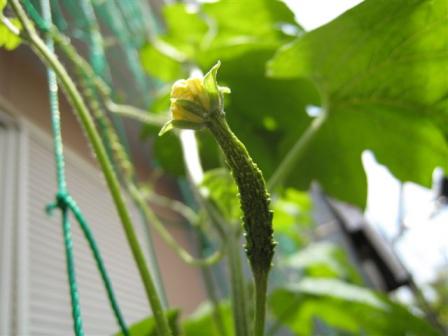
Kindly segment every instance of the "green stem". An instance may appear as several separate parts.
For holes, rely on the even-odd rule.
[[[324,112],[322,115],[313,120],[313,121],[305,131],[300,137],[278,166],[272,175],[268,182],[268,188],[272,191],[276,189],[294,169],[297,162],[301,157],[305,151],[310,142],[314,137],[324,123],[326,119],[327,114]]]
[[[56,27],[52,26],[50,30],[50,33],[56,43],[68,59],[81,71],[86,74],[87,77],[91,79],[96,88],[104,100],[106,107],[112,112],[125,117],[136,119],[146,124],[157,126],[161,126],[166,123],[167,118],[162,115],[154,115],[144,110],[142,110],[134,106],[123,104],[118,104],[113,101],[111,95],[111,90],[107,84],[100,77],[96,75],[89,63],[85,61],[85,59],[77,53],[76,49],[72,46],[69,39],[59,31]]]
[[[206,291],[213,308],[213,319],[215,323],[216,327],[220,336],[226,336],[227,334],[226,328],[224,322],[223,317],[221,313],[218,297],[216,293],[216,289],[213,280],[213,275],[211,269],[207,267],[208,268],[202,268],[202,273],[206,289]]]
[[[219,303],[219,299],[214,280],[213,275],[212,268],[208,267],[201,268],[207,295],[213,307],[213,318],[217,329],[220,336],[227,336],[227,333],[222,314]],[[199,246],[201,255],[204,255],[206,237],[205,239],[204,234],[198,226],[195,230],[200,241],[200,245]]]
[[[81,85],[82,93],[89,104],[94,119],[98,124],[101,135],[106,146],[107,153],[115,168],[121,168],[116,170],[124,182],[133,181],[135,173],[133,166],[130,161],[127,153],[122,144],[114,127],[102,108],[90,79],[83,71],[74,64]],[[168,305],[165,288],[163,284],[152,237],[151,232],[147,230],[146,235],[148,242],[148,248],[149,266],[157,289],[161,300],[162,307],[166,310]],[[142,214],[142,209],[137,205],[137,206]]]
[[[153,204],[169,209],[176,212],[189,222],[193,227],[198,227],[199,223],[199,218],[198,214],[187,205],[182,202],[169,198],[151,191],[152,192],[147,192],[141,191],[142,196],[148,201]]]
[[[266,299],[268,273],[259,273],[255,278],[255,318],[254,335],[259,336],[265,335],[264,334],[265,321]]]
[[[187,162],[186,167],[194,186],[192,189],[198,203],[204,210],[223,242],[227,247],[227,259],[231,282],[231,298],[233,314],[235,325],[235,336],[245,336],[249,335],[248,311],[247,306],[247,297],[241,258],[239,240],[241,233],[239,228],[236,229],[227,223],[214,205],[206,198],[201,193],[198,184],[202,181],[194,180],[193,176],[203,176],[202,166],[200,161],[196,139],[193,137],[187,141],[187,136],[180,136],[185,161]],[[185,133],[190,131],[181,131]],[[196,169],[200,171],[192,171]]]
[[[248,312],[247,304],[248,300],[245,284],[240,249],[240,245],[238,237],[229,237],[227,258],[231,281],[231,298],[232,308],[235,324],[235,336],[246,336],[250,335],[249,329]]]
[[[180,246],[154,213],[148,206],[136,187],[133,185],[129,185],[128,187],[131,196],[136,202],[142,210],[144,215],[148,222],[152,223],[158,233],[162,238],[174,251],[184,262],[190,265],[203,267],[212,265],[216,263],[221,259],[223,255],[222,250],[218,250],[211,255],[207,257],[201,258],[195,258],[187,251]]]
[[[168,117],[153,115],[146,111],[144,111],[131,105],[117,104],[110,100],[106,101],[106,105],[109,111],[114,113],[123,117],[130,118],[134,119],[146,124],[150,125],[159,126],[163,126],[166,122]]]
[[[270,199],[266,189],[265,183],[261,172],[257,166],[252,160],[244,145],[240,141],[231,130],[222,114],[215,114],[207,122],[207,126],[216,139],[224,153],[228,164],[238,187],[243,215],[243,222],[246,233],[246,244],[245,248],[251,267],[254,279],[256,291],[256,309],[254,321],[254,330],[256,336],[261,336],[264,329],[267,279],[273,256],[275,244],[273,240],[272,217],[272,212],[269,208]]]
[[[168,336],[172,335],[169,326],[168,321],[164,313],[152,278],[146,265],[145,259],[141,249],[135,232],[133,228],[130,216],[122,196],[118,180],[114,172],[91,116],[75,84],[55,55],[48,49],[37,33],[20,4],[18,0],[11,0],[10,3],[28,35],[28,40],[37,53],[45,64],[54,70],[73,106],[85,130],[104,175],[119,215],[129,244],[141,276],[150,305],[160,334],[164,336]]]

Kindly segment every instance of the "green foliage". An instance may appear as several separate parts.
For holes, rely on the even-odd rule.
[[[361,152],[365,149],[372,149],[378,160],[389,168],[395,176],[402,180],[410,180],[426,186],[430,185],[432,171],[437,166],[446,167],[447,147],[441,131],[437,129],[434,116],[447,115],[442,103],[447,100],[448,84],[445,73],[448,66],[448,26],[446,22],[448,4],[445,0],[427,1],[378,1],[368,0],[326,25],[301,37],[295,42],[280,49],[269,65],[269,74],[278,78],[295,78],[299,77],[312,79],[320,89],[329,118],[298,164],[301,173],[296,181],[301,188],[306,187],[311,179],[318,179],[327,191],[342,199],[361,206],[365,206],[366,194],[366,178],[360,160]],[[446,122],[441,129],[446,132]]]
[[[312,277],[329,278],[336,278],[357,284],[362,284],[362,280],[348,259],[344,250],[333,244],[325,242],[321,242],[319,243],[313,243],[290,256],[285,263],[290,268],[304,271],[305,274]]]
[[[212,305],[206,302],[202,304],[196,311],[196,312],[183,322],[182,326],[183,334],[185,336],[221,336],[221,335],[213,317],[214,311]],[[233,336],[233,322],[230,304],[228,303],[221,303],[218,308],[222,318],[224,327],[226,331],[226,336]]]
[[[279,47],[293,38],[281,32],[281,25],[288,24],[295,27],[298,32],[302,30],[294,21],[292,14],[281,1],[244,0],[237,3],[233,1],[224,1],[206,4],[201,8],[202,16],[189,13],[186,6],[177,4],[172,8],[167,6],[167,33],[160,38],[165,45],[169,43],[170,49],[163,55],[170,59],[167,63],[179,60],[179,53],[186,59],[183,65],[196,64],[206,70],[219,59],[226,63],[220,70],[220,82],[232,88],[232,93],[226,101],[227,118],[238,136],[244,143],[262,169],[265,176],[269,176],[275,168],[275,162],[279,161],[297,136],[297,132],[304,129],[311,120],[305,113],[305,105],[310,104],[319,104],[319,97],[317,91],[309,81],[300,79],[284,80],[268,78],[265,74],[265,65]],[[161,65],[157,58],[148,57],[146,48],[156,48],[155,43],[143,49],[142,56],[145,64],[157,65],[156,71],[170,74],[173,68],[160,69]],[[177,22],[191,22],[191,27],[182,30],[177,27]],[[181,66],[177,78],[182,78],[186,76]],[[206,144],[210,151],[215,153],[214,144]],[[256,20],[257,24],[247,20],[248,14]],[[205,166],[210,165],[207,156],[203,156]],[[227,19],[232,14],[232,23]]]
[[[183,160],[179,159],[183,157],[182,148],[180,143],[179,138],[172,133],[166,133],[163,137],[159,137],[155,138],[154,143],[154,153],[156,157],[157,164],[159,164],[166,172],[171,174],[175,176],[185,176],[185,169],[183,164]]]
[[[191,12],[183,5],[168,6],[166,11],[167,31],[161,38],[175,53],[168,52],[152,56],[144,49],[142,56],[145,63],[156,65],[161,78],[172,79],[185,76],[183,65],[193,62],[205,70],[219,58],[224,62],[220,78],[233,91],[226,104],[229,122],[268,178],[284,156],[312,120],[305,112],[306,105],[321,105],[319,95],[314,85],[318,88],[329,117],[297,165],[301,174],[291,174],[285,184],[305,189],[316,178],[330,194],[363,207],[366,199],[366,178],[361,162],[361,152],[366,149],[373,150],[378,160],[386,165],[396,177],[429,186],[432,170],[437,166],[446,167],[447,148],[442,131],[446,133],[446,101],[448,86],[444,72],[447,66],[447,25],[443,25],[447,5],[445,1],[392,1],[386,2],[366,1],[325,26],[305,35],[285,5],[277,1],[244,0],[239,2],[223,1],[202,5],[199,15]],[[268,67],[270,78],[265,75],[266,64],[280,46],[292,39],[279,28],[285,24],[295,27],[299,36],[296,41],[280,49]],[[166,61],[160,62],[160,57],[166,57]]]
[[[296,252],[300,248],[309,242],[313,223],[311,215],[312,203],[310,194],[289,188],[280,195],[276,196],[272,202],[272,208],[274,212],[273,226],[276,240],[280,243],[278,247],[279,251],[286,255]]]
[[[200,5],[197,13],[181,3],[165,7],[166,31],[155,43],[148,44],[140,53],[147,72],[167,82],[186,77],[193,64],[204,71],[221,59],[220,81],[232,89],[232,94],[225,98],[226,118],[262,170],[265,177],[269,178],[282,160],[313,120],[305,111],[311,105],[321,107],[327,118],[284,183],[284,189],[273,195],[274,225],[281,257],[288,254],[286,262],[279,260],[278,265],[283,266],[297,278],[305,274],[308,278],[273,293],[271,300],[273,314],[298,335],[310,335],[327,328],[355,335],[436,335],[426,322],[390,300],[358,285],[362,281],[340,248],[327,244],[308,244],[311,237],[310,198],[296,189],[307,190],[311,181],[318,180],[325,191],[338,198],[364,208],[366,200],[366,179],[361,160],[362,151],[371,149],[379,162],[386,165],[397,178],[428,186],[435,166],[447,168],[448,102],[448,26],[446,22],[448,3],[443,0],[405,0],[383,1],[367,0],[321,28],[305,34],[283,2],[270,0],[223,0]],[[237,190],[228,173],[216,168],[223,165],[214,142],[207,131],[197,133],[203,164],[208,169],[203,186],[228,220],[234,221],[240,217],[238,204],[233,196]],[[162,167],[172,172],[182,164],[166,146],[160,146],[156,154]],[[204,332],[211,321],[211,314],[199,319],[191,334]],[[286,24],[295,29],[295,36],[287,35],[281,28]],[[167,97],[158,101],[158,106],[168,106]]]
[[[435,279],[430,282],[429,285],[424,287],[423,293],[429,292],[429,304],[435,315],[440,324],[444,327],[446,332],[448,332],[448,269],[446,265],[442,265],[442,269],[436,275]],[[423,311],[428,308],[418,301],[416,303]]]
[[[18,47],[21,42],[21,38],[10,31],[4,23],[0,21],[0,46],[8,50],[12,50]],[[9,21],[11,25],[15,27],[20,31],[22,27],[20,21],[16,18],[5,18]],[[0,0],[0,18],[4,18],[3,13],[2,12],[6,4],[6,0]]]
[[[130,336],[156,336],[158,335],[155,318],[151,316],[130,326],[129,329]],[[180,335],[178,329],[178,325],[179,311],[171,309],[166,313],[169,321],[170,327],[173,332],[173,336]],[[115,336],[123,336],[122,332],[115,334]]]
[[[147,45],[141,50],[140,54],[141,62],[143,67],[149,75],[153,76],[165,81],[174,81],[179,78],[179,74],[182,73],[182,67],[180,63],[170,58],[165,56],[161,50],[152,45]]]
[[[273,292],[270,301],[270,306],[273,314],[293,331],[295,335],[314,335],[320,332],[326,334],[322,330],[325,326],[335,328],[353,335],[373,335],[439,335],[425,321],[413,315],[402,306],[393,302],[384,296],[362,287],[351,285],[335,279],[305,278],[299,282]],[[321,322],[316,325],[316,321]]]
[[[229,221],[238,224],[242,215],[238,199],[234,196],[238,193],[237,187],[229,171],[221,168],[208,171],[204,177],[201,187],[205,189],[208,196],[217,206],[224,217]]]

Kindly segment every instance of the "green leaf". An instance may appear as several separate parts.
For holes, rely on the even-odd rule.
[[[183,336],[222,336],[216,324],[213,316],[214,312],[212,305],[209,302],[201,304],[197,311],[182,323]],[[234,329],[230,305],[228,302],[219,304],[219,312],[221,316],[226,333],[225,335],[230,336],[234,335],[233,331]]]
[[[306,244],[309,239],[308,234],[311,235],[311,229],[313,222],[311,215],[311,207],[312,202],[308,193],[302,192],[288,187],[282,194],[278,195],[272,200],[272,207],[274,212],[273,225],[275,237],[280,243],[278,247],[280,252],[287,255],[293,253]]]
[[[229,36],[249,36],[267,39],[277,39],[284,34],[282,33],[280,23],[293,25],[299,28],[294,18],[294,15],[284,3],[278,0],[241,0],[237,2],[233,0],[221,0],[221,1],[204,5],[203,9],[206,14],[213,18],[217,27],[218,33]]]
[[[438,125],[447,133],[447,115],[448,81],[446,75],[448,64],[448,29],[446,14],[448,10],[448,3],[444,0],[407,0],[383,1],[367,0],[328,24],[303,36],[293,43],[281,48],[268,67],[268,73],[277,78],[295,78],[300,77],[312,79],[320,89],[329,117],[297,165],[301,173],[291,177],[292,184],[301,188],[307,188],[311,180],[318,180],[324,187],[326,191],[339,198],[361,206],[366,204],[366,179],[360,156],[363,150],[371,148],[379,162],[385,164],[397,178],[429,186],[433,169],[437,166],[447,167],[448,148]]]
[[[316,335],[315,320],[322,322],[326,325],[356,335],[439,335],[436,331],[424,320],[410,313],[407,309],[384,296],[362,287],[348,284],[338,280],[330,279],[306,278],[299,282],[290,285],[285,288],[274,291],[270,298],[269,303],[273,314],[292,330],[296,335]]]
[[[163,170],[175,176],[185,176],[185,170],[182,159],[183,157],[182,148],[179,140],[177,136],[173,133],[168,132],[162,136],[154,138],[154,155],[155,155],[157,164],[159,164]]]
[[[242,215],[238,198],[237,196],[238,190],[234,180],[227,169],[221,168],[207,171],[201,184],[201,188],[203,188],[208,196],[218,207],[225,218],[231,222],[239,223],[240,219]]]
[[[289,37],[284,34],[281,28],[285,25],[295,28],[298,32],[302,30],[294,20],[294,15],[283,2],[276,0],[242,0],[238,1],[228,0],[224,0],[205,4],[202,7],[204,13],[210,18],[213,29],[209,33],[208,38],[204,40],[203,49],[196,58],[199,63],[204,65],[216,62],[217,59],[224,61],[230,58],[236,57],[254,49],[269,48],[276,48],[279,43],[288,41]]]
[[[130,336],[156,336],[158,335],[155,318],[151,316],[131,325],[129,329]],[[179,311],[172,309],[166,313],[169,321],[170,327],[173,332],[173,336],[179,335],[178,328],[177,323],[178,325]],[[115,336],[123,336],[122,332],[115,334]]]
[[[14,34],[0,21],[0,47],[3,47],[8,50],[12,50],[16,48],[20,45],[21,41],[20,37]],[[20,30],[21,30],[22,27],[20,21],[16,18],[8,18],[8,19],[12,25],[13,25]],[[4,7],[4,3],[2,8],[1,4],[2,5],[0,2],[0,10]],[[2,15],[0,12],[0,16]]]
[[[167,28],[167,33],[162,36],[163,40],[167,43],[171,45],[177,50],[186,55],[188,59],[192,59],[193,57],[201,47],[204,38],[209,28],[206,22],[197,11],[192,11],[191,6],[184,4],[178,3],[164,6],[163,12]]]
[[[154,45],[148,44],[141,49],[140,54],[140,59],[144,70],[151,76],[153,76],[165,81],[175,81],[176,79],[185,77],[186,73],[183,69],[181,64],[176,60],[172,58],[169,54],[165,53],[159,48]]]
[[[158,134],[160,136],[164,135],[166,133],[174,128],[172,119],[171,121],[170,119],[168,122],[166,122],[160,130]]]
[[[226,97],[224,102],[228,120],[235,132],[245,144],[264,173],[265,177],[269,176],[290,142],[294,140],[296,131],[305,128],[311,120],[305,113],[305,106],[309,104],[319,104],[320,100],[315,87],[307,80],[282,80],[267,78],[265,74],[266,61],[271,58],[278,47],[293,38],[283,33],[281,27],[286,24],[293,26],[301,33],[301,28],[295,23],[293,14],[281,1],[265,0],[244,0],[237,2],[224,0],[214,3],[203,4],[201,15],[188,12],[186,5],[167,6],[165,13],[167,24],[167,33],[162,36],[163,41],[186,56],[186,60],[199,65],[205,72],[220,59],[226,64],[220,69],[219,82],[232,89],[232,94]],[[214,140],[202,146],[208,150],[201,155],[205,167],[215,167],[217,162],[215,152]],[[254,21],[248,21],[247,17],[253,17]],[[213,29],[208,30],[207,21]],[[178,20],[181,27],[176,26]]]
[[[306,128],[311,119],[305,114],[305,107],[310,104],[319,104],[320,100],[317,91],[310,81],[301,79],[286,80],[268,78],[265,74],[266,63],[272,56],[275,49],[255,49],[227,60],[220,70],[219,81],[232,89],[232,94],[228,96],[225,106],[226,117],[231,127],[247,148],[256,162],[262,170],[265,178],[268,178],[284,155],[285,142],[289,141],[300,130]]]
[[[351,264],[344,250],[341,248],[333,244],[325,242],[312,243],[312,244],[290,256],[286,261],[286,266],[299,270],[304,270],[308,276],[326,278],[339,278],[357,284],[361,284],[362,280],[357,272]]]
[[[219,110],[222,105],[222,94],[218,88],[217,77],[217,73],[220,67],[221,63],[219,60],[206,74],[204,77],[204,87],[209,95],[210,101],[210,105],[211,111]]]
[[[153,41],[142,48],[140,52],[140,57],[142,65],[148,74],[168,82],[187,77],[188,73],[184,67],[183,62],[192,60],[200,48],[203,39],[209,27],[199,15],[188,10],[188,6],[184,4],[172,4],[164,6],[163,10],[165,22],[167,27],[166,32]]]
[[[195,132],[196,139],[197,139],[200,157],[204,170],[207,171],[211,169],[217,168],[222,166],[223,158],[222,152],[218,146],[214,137],[207,131],[202,132]]]
[[[0,0],[0,11],[2,11],[6,5],[6,0]]]

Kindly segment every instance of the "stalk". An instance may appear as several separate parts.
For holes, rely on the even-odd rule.
[[[220,61],[202,78],[194,77],[184,80],[179,80],[174,83],[171,90],[171,104],[170,108],[172,119],[164,125],[158,135],[162,135],[173,128],[198,130],[205,127],[209,129],[221,148],[237,185],[239,193],[240,204],[243,215],[243,224],[246,240],[245,250],[252,270],[256,290],[255,299],[254,336],[262,336],[264,332],[267,280],[274,252],[273,230],[272,226],[273,212],[269,209],[270,199],[263,176],[261,171],[253,161],[244,145],[231,130],[225,119],[223,104],[223,95],[230,92],[229,88],[219,86],[217,82],[217,72],[220,66]],[[234,265],[232,257],[239,249],[230,247],[229,251],[230,267],[235,269],[236,273],[231,272],[234,277],[242,277],[242,272],[237,270],[238,265]],[[238,305],[239,312],[235,310],[235,321],[239,322],[239,314],[247,315]],[[234,242],[237,238],[229,237],[230,241]],[[245,333],[248,329],[241,329],[240,332]],[[235,278],[239,285],[243,282]],[[184,148],[184,153],[189,150]]]
[[[246,233],[246,241],[245,250],[249,260],[254,278],[255,296],[254,336],[260,336],[264,334],[266,303],[267,280],[273,256],[275,244],[273,240],[272,218],[273,214],[269,207],[270,200],[261,171],[252,160],[245,147],[233,133],[222,115],[216,115],[207,121],[207,126],[216,139],[224,153],[238,187],[240,195],[241,206],[243,213],[243,222]]]
[[[227,254],[227,258],[231,281],[231,298],[232,310],[234,318],[236,335],[239,336],[250,336],[248,317],[247,299],[248,297],[246,292],[240,249],[239,239],[236,237],[229,237]]]
[[[78,116],[84,128],[104,175],[119,215],[130,247],[142,279],[148,300],[156,321],[159,334],[165,336],[172,336],[169,326],[168,321],[164,313],[151,275],[146,265],[145,260],[132,224],[130,216],[121,193],[119,183],[100,137],[90,114],[75,84],[55,55],[48,49],[33,27],[32,23],[28,18],[18,0],[11,0],[10,3],[17,16],[21,22],[26,32],[27,41],[31,44],[36,53],[47,66],[54,70]]]
[[[255,315],[254,322],[255,320],[254,329],[254,335],[264,335],[265,321],[266,299],[268,273],[261,272],[255,276]]]
[[[212,224],[213,224],[223,242],[227,247],[227,261],[231,282],[231,301],[235,327],[235,336],[246,336],[250,335],[249,328],[246,290],[240,251],[239,239],[242,231],[238,228],[236,229],[227,223],[211,202],[202,195],[198,186],[201,181],[203,174],[202,166],[200,161],[196,139],[193,134],[188,134],[189,131],[183,130],[180,137],[183,152],[187,170],[191,180],[194,185],[193,192],[199,204],[205,211]],[[218,306],[215,304],[215,311],[218,312]]]
[[[268,182],[268,187],[271,191],[276,189],[291,172],[294,168],[297,162],[303,154],[311,141],[313,139],[324,123],[327,117],[325,110],[322,115],[313,120],[312,122],[289,151],[285,157],[280,163],[272,175]]]

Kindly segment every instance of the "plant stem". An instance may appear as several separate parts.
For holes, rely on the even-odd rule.
[[[193,190],[199,204],[205,211],[227,248],[227,259],[231,282],[231,298],[233,314],[235,325],[235,336],[250,336],[249,329],[246,287],[245,288],[241,256],[239,239],[241,232],[239,228],[235,229],[233,226],[228,224],[211,202],[202,195],[198,186],[204,174],[202,168],[199,156],[197,142],[192,131],[182,130],[180,138],[187,170],[194,186]]]
[[[267,284],[268,274],[261,272],[255,276],[254,282],[255,290],[255,318],[254,335],[259,336],[264,336],[265,320],[266,300]]]
[[[207,294],[211,303],[213,307],[213,317],[216,327],[220,336],[227,336],[227,333],[220,307],[219,303],[219,299],[213,277],[213,273],[211,267],[205,267],[201,269],[204,281]],[[198,236],[202,236],[204,234],[198,229],[196,229]],[[201,242],[201,253],[203,250],[203,245]],[[205,239],[203,238],[199,237],[201,241]]]
[[[97,122],[100,133],[106,146],[107,153],[115,168],[121,168],[116,171],[124,182],[133,181],[135,173],[133,166],[130,161],[127,153],[123,146],[115,129],[102,108],[90,79],[90,77],[74,64],[79,79],[81,91],[88,103],[95,121]],[[150,270],[161,300],[162,307],[166,310],[168,307],[166,292],[163,284],[152,237],[151,233],[148,229],[145,233],[148,244],[148,253]],[[142,209],[137,205],[142,216],[144,217]],[[143,217],[145,224],[148,224],[147,219]]]
[[[131,196],[139,206],[142,210],[145,217],[148,221],[152,223],[158,233],[162,238],[175,252],[184,262],[190,265],[203,267],[212,265],[216,263],[221,259],[223,254],[221,249],[207,257],[201,258],[195,258],[178,244],[173,237],[146,203],[144,199],[139,192],[137,188],[133,185],[129,185],[128,187]]]
[[[244,278],[241,255],[240,252],[240,243],[238,237],[229,237],[227,258],[231,281],[231,286],[232,308],[235,324],[235,334],[238,336],[250,336],[249,328],[248,313],[247,306],[248,298],[245,285]]]
[[[122,223],[125,233],[143,282],[148,300],[155,318],[160,335],[167,336],[172,335],[169,326],[168,321],[164,313],[151,275],[146,265],[145,259],[141,249],[120,189],[119,183],[100,137],[90,114],[75,84],[55,55],[48,49],[37,33],[20,4],[18,0],[10,0],[11,5],[22,24],[28,36],[28,40],[44,63],[55,71],[85,130],[104,175]]]
[[[161,126],[167,121],[167,117],[160,115],[153,115],[148,112],[135,107],[131,105],[121,104],[117,104],[110,100],[106,101],[106,103],[108,110],[122,117],[131,118],[139,121],[148,125]]]
[[[214,136],[226,156],[226,160],[229,165],[239,190],[241,207],[243,214],[243,222],[246,233],[246,243],[245,248],[251,267],[254,279],[256,291],[256,310],[254,322],[254,330],[257,336],[261,336],[264,330],[265,314],[265,302],[267,277],[270,269],[274,251],[275,244],[273,240],[272,218],[273,214],[269,207],[269,197],[262,174],[252,159],[244,146],[231,130],[222,114],[215,115],[207,122],[207,126]]]
[[[290,150],[274,172],[268,182],[268,189],[272,191],[276,189],[285,179],[291,172],[295,167],[295,165],[305,151],[310,142],[314,137],[324,123],[326,119],[327,115],[324,110],[322,115],[313,120],[312,122]]]
[[[70,40],[55,27],[51,26],[50,33],[53,38],[55,43],[59,46],[65,55],[76,67],[90,78],[103,99],[108,110],[121,116],[136,119],[146,124],[157,126],[162,126],[166,121],[166,116],[160,115],[155,115],[131,105],[122,104],[118,104],[113,101],[111,95],[111,90],[107,84],[100,77],[96,75],[89,63],[85,61],[85,59],[77,53],[76,49],[70,44]]]

